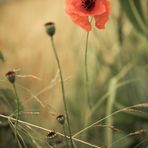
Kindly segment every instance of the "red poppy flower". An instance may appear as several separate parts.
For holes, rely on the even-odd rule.
[[[91,30],[91,25],[89,21],[89,16],[93,16],[95,19],[95,24],[98,29],[104,29],[105,27],[105,23],[107,22],[110,12],[110,5],[109,0],[66,0],[66,11],[70,16],[73,21],[74,22],[83,28],[88,32]]]

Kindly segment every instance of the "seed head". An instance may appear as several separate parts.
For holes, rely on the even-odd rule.
[[[6,76],[10,83],[14,84],[16,79],[16,73],[14,71],[10,71],[6,73]]]
[[[57,119],[57,120],[62,126],[65,122],[65,116],[63,115],[58,115],[56,119]]]
[[[51,37],[54,35],[56,30],[55,25],[53,22],[47,22],[45,25],[45,27],[47,34]]]
[[[48,144],[52,146],[56,145],[60,145],[64,142],[63,141],[59,136],[60,135],[56,135],[58,134],[53,130],[49,132],[47,136],[47,140]]]

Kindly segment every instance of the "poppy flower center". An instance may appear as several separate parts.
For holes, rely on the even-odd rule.
[[[89,11],[93,9],[95,5],[95,0],[82,0],[82,5],[81,6],[85,9]]]

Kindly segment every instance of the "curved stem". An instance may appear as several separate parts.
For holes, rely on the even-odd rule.
[[[69,118],[67,106],[66,102],[65,91],[63,78],[62,73],[60,62],[57,54],[54,42],[53,37],[51,37],[51,42],[53,50],[56,60],[58,66],[59,72],[61,83],[60,82],[61,86],[61,87],[63,99],[64,106],[66,117],[67,122],[68,126],[69,133],[71,145],[72,148],[75,148],[73,147],[72,136],[71,131]]]

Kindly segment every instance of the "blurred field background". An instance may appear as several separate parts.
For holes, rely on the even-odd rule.
[[[22,120],[44,127],[62,132],[62,129],[56,121],[56,117],[50,113],[63,114],[63,105],[61,92],[58,74],[58,70],[51,47],[50,39],[45,32],[44,24],[49,21],[55,22],[56,28],[55,42],[62,67],[65,82],[67,102],[69,111],[72,130],[73,134],[94,122],[108,115],[108,106],[112,112],[132,105],[148,102],[148,59],[147,24],[148,4],[147,0],[140,1],[142,6],[138,8],[142,22],[137,21],[137,19],[131,19],[131,14],[125,0],[111,0],[112,9],[110,19],[107,24],[105,30],[98,30],[94,27],[90,34],[89,43],[88,66],[89,64],[89,89],[90,97],[89,103],[92,113],[90,118],[84,117],[83,113],[86,112],[88,107],[84,105],[84,51],[86,36],[86,32],[72,22],[69,17],[65,12],[65,5],[63,0],[0,0],[0,51],[1,55],[0,66],[0,114],[10,115],[15,107],[11,93],[12,88],[10,84],[5,78],[5,74],[10,70],[17,69],[17,88],[20,99],[26,111],[39,112],[37,115],[31,114],[22,115]],[[140,132],[141,129],[148,130],[148,114],[146,109],[141,108],[139,109],[131,110],[124,113],[119,113],[111,119],[114,127],[112,134],[113,142],[114,142],[125,136],[127,137],[122,139],[113,145],[114,148],[146,148],[148,145],[148,136],[147,132]],[[107,145],[105,140],[107,135],[106,134],[109,124],[108,127],[99,127],[95,126],[87,131],[87,136],[82,134],[78,138],[103,147]],[[35,142],[31,142],[27,136],[24,136],[28,143],[27,147],[50,147],[45,143],[47,133],[36,130],[28,131]],[[17,146],[15,139],[10,135],[11,131],[0,126],[0,148],[7,148],[11,145],[12,148]],[[77,142],[75,143],[78,148],[83,148],[91,147]],[[110,121],[107,119],[100,124],[105,126]],[[126,136],[135,131],[139,133],[132,136]],[[121,129],[122,132],[116,131],[115,128]],[[4,119],[0,118],[1,125]]]

